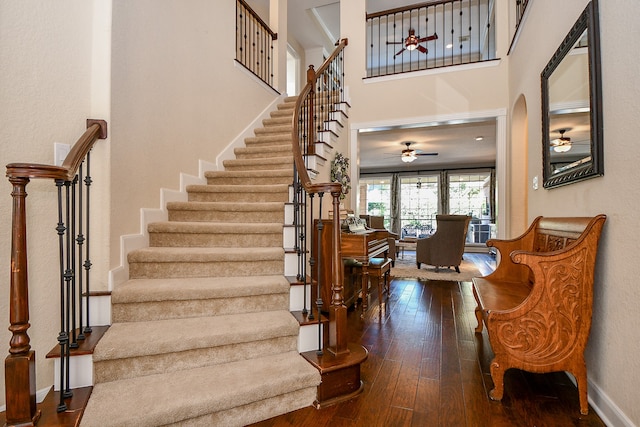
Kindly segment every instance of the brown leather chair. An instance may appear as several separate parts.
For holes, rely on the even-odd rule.
[[[461,264],[468,227],[471,217],[466,215],[436,215],[437,227],[436,231],[432,236],[425,238],[417,239],[416,244],[416,262],[418,270],[422,263],[435,266],[437,272],[440,266],[453,267],[459,273],[459,265]]]

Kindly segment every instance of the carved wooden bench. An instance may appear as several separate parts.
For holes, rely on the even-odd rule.
[[[478,322],[476,332],[480,333],[485,323],[494,355],[490,368],[494,386],[489,398],[501,401],[504,389],[503,379],[506,369],[515,368],[537,373],[564,371],[570,372],[577,381],[581,414],[588,414],[587,389],[587,375],[584,354],[591,325],[594,269],[599,238],[606,216],[600,215],[593,218],[536,218],[526,232],[518,238],[510,240],[488,240],[487,245],[498,249],[502,257],[496,270],[490,275],[473,279],[473,292],[477,302],[476,315]]]

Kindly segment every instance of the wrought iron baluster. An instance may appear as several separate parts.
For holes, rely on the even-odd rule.
[[[70,348],[78,348],[76,328],[76,242],[76,223],[77,219],[76,202],[76,189],[78,182],[78,176],[76,175],[70,183],[71,191],[71,210],[69,240],[69,251],[71,278],[70,283],[71,286],[69,298],[69,307],[71,319],[71,323],[69,326],[71,334]]]
[[[65,223],[68,225],[65,233],[65,263],[66,263],[64,275],[65,286],[64,309],[65,313],[64,328],[67,338],[66,352],[65,357],[66,367],[64,384],[61,384],[61,388],[60,393],[66,398],[71,397],[73,394],[70,389],[70,372],[69,368],[70,362],[70,344],[69,339],[71,320],[71,305],[70,300],[73,274],[71,258],[72,250],[71,235],[72,231],[68,229],[71,223],[70,202],[70,191],[71,181],[68,180],[64,182],[65,190]]]
[[[63,218],[63,199],[62,188],[64,184],[64,180],[56,180],[58,203],[58,223],[56,229],[58,235],[59,247],[59,268],[60,308],[60,331],[57,338],[60,349],[60,390],[64,390],[64,385],[66,365],[66,360],[65,356],[67,352],[68,336],[65,327],[65,291],[64,293],[65,285],[64,250],[64,238],[66,227]],[[67,408],[63,393],[59,392],[59,402],[57,408],[57,412],[64,412]]]
[[[82,268],[84,256],[83,251],[83,247],[85,240],[83,225],[83,216],[84,212],[83,197],[83,162],[79,167],[79,171],[77,176],[79,184],[78,187],[78,211],[77,215],[78,221],[78,233],[76,239],[76,243],[78,247],[78,261],[77,263],[78,269]],[[78,329],[79,333],[77,339],[82,341],[86,338],[84,330],[83,283],[83,276],[82,272],[78,272],[77,276],[78,290],[78,322],[79,324]]]
[[[86,292],[86,326],[84,329],[84,333],[92,333],[90,311],[90,272],[92,265],[90,255],[90,205],[91,207],[90,198],[90,189],[92,182],[90,170],[90,166],[91,150],[87,154],[85,162],[86,164],[86,174],[84,181],[86,188],[86,233],[86,243],[85,247],[86,249],[85,258],[83,266],[85,270]]]

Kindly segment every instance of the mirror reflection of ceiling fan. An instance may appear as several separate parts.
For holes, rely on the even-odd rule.
[[[436,156],[439,154],[436,152],[428,152],[430,153],[419,152],[411,148],[410,147],[413,142],[404,142],[406,148],[402,150],[401,156],[401,160],[406,163],[412,162],[416,160],[418,156]]]
[[[392,44],[402,44],[405,46],[394,55],[394,60],[396,56],[401,54],[406,50],[412,51],[413,50],[417,50],[425,54],[428,54],[428,49],[424,46],[420,45],[420,43],[438,39],[437,33],[434,33],[433,35],[421,38],[415,35],[415,31],[412,27],[409,31],[408,36],[402,41],[396,42],[392,42],[386,41],[387,45]]]
[[[571,150],[572,146],[575,144],[579,144],[581,142],[576,142],[572,141],[570,137],[569,137],[564,134],[572,129],[558,129],[557,131],[560,135],[559,137],[554,139],[550,141],[550,145],[552,150],[557,153],[565,153]]]

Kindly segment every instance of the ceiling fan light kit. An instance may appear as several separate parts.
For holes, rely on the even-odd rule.
[[[406,148],[402,151],[401,156],[401,160],[405,163],[410,163],[416,160],[418,156],[437,156],[439,153],[419,153],[415,150],[410,147],[413,142],[404,142]]]
[[[417,158],[414,150],[404,150],[402,154],[401,159],[403,162],[408,163],[413,162]]]
[[[415,35],[415,30],[411,27],[408,32],[408,36],[402,41],[398,42],[392,42],[386,41],[387,45],[392,44],[402,44],[405,46],[393,56],[394,59],[401,54],[406,50],[411,51],[416,50],[416,49],[425,54],[428,54],[428,49],[420,44],[421,43],[430,41],[438,39],[437,33],[434,33],[433,35],[421,38]]]
[[[551,147],[552,147],[554,152],[561,153],[567,152],[571,149],[572,145],[571,138],[564,136],[566,129],[561,129],[558,131],[560,134],[560,138],[555,139],[550,142]]]

